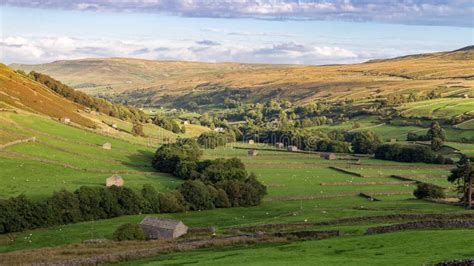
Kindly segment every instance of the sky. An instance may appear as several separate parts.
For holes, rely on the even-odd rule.
[[[212,62],[266,63],[287,64],[331,64],[363,62],[372,59],[387,58],[411,54],[453,50],[474,44],[474,0],[393,0],[389,1],[347,0],[129,0],[3,0],[0,9],[0,63],[43,63],[59,60],[106,57],[131,57],[158,60],[178,60]]]

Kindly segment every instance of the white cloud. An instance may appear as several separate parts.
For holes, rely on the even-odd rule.
[[[84,39],[65,37],[34,37],[10,36],[0,40],[0,61],[8,63],[31,63],[48,62],[56,60],[98,57],[138,57],[147,59],[166,60],[178,60],[216,62],[231,61],[253,63],[287,63],[320,64],[344,62],[351,62],[363,60],[353,51],[339,47],[316,45],[292,42],[280,42],[268,44],[255,44],[250,47],[247,42],[219,42],[212,40],[187,40],[178,42],[170,40],[140,39],[123,40],[105,39]]]

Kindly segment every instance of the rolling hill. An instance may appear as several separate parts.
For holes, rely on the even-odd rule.
[[[236,90],[245,94],[244,102],[255,102],[272,98],[288,99],[292,101],[302,103],[318,99],[332,100],[345,99],[364,99],[372,97],[381,97],[396,93],[425,93],[434,90],[445,95],[458,96],[466,94],[474,96],[474,79],[472,70],[474,66],[474,50],[472,46],[453,51],[428,54],[414,55],[382,60],[375,60],[360,64],[320,66],[286,65],[255,65],[232,63],[220,63],[216,64],[192,62],[153,61],[138,59],[117,58],[62,61],[36,65],[12,65],[13,68],[28,71],[33,70],[50,75],[74,87],[89,93],[108,95],[111,99],[140,105],[165,105],[170,103],[179,106],[182,101],[189,101],[202,95],[216,95],[225,89]],[[180,98],[184,95],[189,95],[185,98]]]
[[[52,120],[57,123],[67,118],[70,120],[70,126],[135,143],[148,145],[161,143],[165,140],[172,140],[182,136],[194,136],[210,129],[196,125],[186,125],[187,134],[176,134],[151,123],[144,124],[143,129],[148,138],[132,136],[132,119],[120,119],[105,112],[96,111],[92,108],[79,103],[84,102],[98,103],[111,107],[116,106],[90,96],[75,93],[72,89],[65,87],[58,82],[43,76],[41,81],[35,81],[31,76],[27,76],[0,63],[0,119],[5,127],[0,127],[0,144],[24,138],[35,136],[31,131],[21,125],[13,119],[18,116],[24,116],[33,121],[40,119]],[[19,134],[26,129],[25,134]]]

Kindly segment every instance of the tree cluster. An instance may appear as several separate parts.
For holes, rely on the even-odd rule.
[[[166,130],[171,131],[174,133],[178,134],[181,133],[186,133],[182,131],[185,131],[184,127],[180,127],[180,126],[176,121],[172,119],[161,115],[158,115],[154,118],[153,123],[156,125]]]
[[[171,173],[180,178],[187,180],[178,189],[179,194],[183,197],[183,201],[193,210],[201,210],[224,207],[253,206],[260,204],[263,197],[266,193],[266,187],[257,180],[254,174],[248,174],[243,163],[238,158],[208,160],[200,161],[201,151],[194,140],[186,140],[173,144],[164,145],[157,150],[153,163],[156,170]],[[181,201],[177,198],[176,202]]]
[[[50,197],[42,201],[33,201],[22,195],[8,199],[0,199],[0,233],[16,232],[31,229],[55,225],[75,223],[83,221],[87,221],[117,217],[123,215],[130,215],[142,213],[157,213],[162,210],[157,200],[160,195],[151,185],[145,185],[142,190],[138,193],[129,188],[113,186],[109,188],[101,187],[91,187],[85,186],[81,187],[74,192],[63,190],[56,192]]]
[[[205,148],[214,149],[220,146],[225,146],[227,143],[232,142],[236,140],[235,134],[231,131],[226,130],[225,132],[217,132],[213,131],[205,132],[200,135],[197,140],[198,144]]]
[[[383,144],[376,149],[374,154],[376,159],[389,160],[401,162],[422,162],[426,163],[447,164],[451,164],[453,163],[452,159],[440,155],[436,155],[429,147],[421,145],[411,145],[389,144]]]
[[[419,183],[414,191],[414,196],[419,199],[429,198],[432,199],[444,198],[445,194],[443,188],[440,187],[432,184],[426,183]]]

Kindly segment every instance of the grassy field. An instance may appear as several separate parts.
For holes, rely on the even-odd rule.
[[[268,188],[268,194],[260,206],[249,208],[216,209],[205,211],[158,215],[164,217],[178,219],[190,226],[216,226],[220,235],[226,228],[274,223],[307,222],[327,221],[340,218],[391,214],[428,213],[457,213],[466,212],[461,207],[418,200],[411,195],[416,185],[393,179],[390,175],[399,175],[449,188],[453,186],[446,181],[451,166],[401,163],[362,158],[359,164],[349,160],[323,160],[316,154],[307,154],[282,151],[260,151],[259,156],[249,157],[246,149],[225,147],[213,150],[205,150],[204,159],[237,157],[243,161],[250,172],[254,172]],[[0,198],[24,194],[36,200],[42,199],[63,188],[73,190],[84,185],[103,186],[106,178],[115,173],[121,174],[125,180],[125,185],[137,190],[145,183],[153,184],[161,192],[175,187],[183,181],[171,176],[153,172],[149,163],[157,145],[149,145],[139,138],[124,139],[119,136],[104,135],[62,124],[41,116],[0,112],[1,144],[14,139],[35,136],[38,141],[13,145],[0,150],[0,181]],[[315,226],[316,230],[337,229],[343,231],[346,236],[327,240],[298,242],[287,244],[268,244],[249,247],[241,246],[202,250],[180,254],[173,254],[132,263],[137,264],[220,264],[224,263],[235,264],[286,264],[298,257],[302,263],[343,264],[377,264],[387,261],[394,264],[416,264],[444,259],[465,257],[474,254],[474,249],[465,247],[461,250],[457,240],[462,235],[467,235],[473,230],[429,231],[406,232],[365,237],[364,233],[368,226],[391,223],[395,221],[387,221],[335,226]],[[87,239],[111,238],[113,231],[121,224],[128,222],[140,222],[145,215],[135,215],[34,230],[8,235],[0,235],[0,253],[77,243]],[[337,167],[360,174],[364,177],[357,177],[337,171],[329,167]],[[359,196],[360,192],[371,194],[382,201],[371,201]],[[112,143],[112,150],[105,150],[100,146],[106,142]],[[448,248],[433,244],[435,238],[441,243],[448,243]],[[459,148],[468,149],[473,147],[449,143]],[[370,121],[362,122],[363,126],[370,126]],[[237,144],[242,147],[254,147],[246,144]],[[255,147],[266,148],[259,143]]]
[[[392,139],[396,139],[399,141],[405,141],[408,133],[413,132],[422,135],[426,133],[430,125],[430,121],[420,121],[421,125],[404,125],[401,123],[401,119],[394,120],[391,124],[378,121],[376,116],[360,116],[345,122],[329,125],[324,125],[311,127],[308,129],[317,129],[329,132],[334,130],[357,131],[372,131],[382,137],[386,142]],[[459,127],[455,128],[444,125],[443,127],[446,133],[446,136],[449,141],[457,142],[464,138],[474,138],[474,132],[470,127],[470,122],[469,122]],[[357,123],[360,127],[354,127]],[[457,112],[462,113],[459,109]]]
[[[265,244],[254,246],[240,246],[201,250],[182,253],[175,253],[138,261],[119,263],[114,265],[241,265],[289,265],[293,264],[304,265],[421,265],[425,263],[439,262],[448,258],[453,259],[472,256],[474,249],[463,246],[463,241],[474,241],[474,234],[469,230],[452,230],[446,231],[430,230],[432,231],[408,232],[401,232],[382,235],[362,236],[349,236],[342,238],[279,244]],[[443,249],[442,253],[434,252]]]
[[[377,215],[399,213],[417,213],[462,212],[463,210],[458,207],[415,200],[411,194],[414,188],[412,184],[398,183],[389,175],[396,174],[431,182],[446,187],[451,186],[446,180],[449,168],[422,164],[407,164],[367,159],[356,165],[346,160],[329,161],[320,159],[318,155],[283,152],[279,151],[262,151],[257,157],[248,157],[245,149],[220,148],[215,150],[205,150],[205,158],[230,157],[241,158],[250,172],[255,172],[260,180],[268,186],[268,194],[263,204],[257,207],[249,208],[218,209],[207,211],[160,215],[182,220],[190,226],[217,226],[220,230],[231,227],[257,224],[329,220],[344,217]],[[52,191],[64,188],[71,190],[83,185],[103,185],[104,179],[113,172],[128,171],[132,173],[123,175],[127,186],[138,188],[145,183],[150,183],[162,191],[176,186],[181,180],[165,175],[152,175],[148,164],[154,148],[113,140],[113,149],[109,151],[102,150],[99,144],[110,139],[56,123],[58,127],[48,129],[57,132],[56,137],[39,136],[38,142],[15,145],[0,151],[2,167],[1,179],[5,184],[0,191],[2,197],[24,194],[38,199],[50,195]],[[12,242],[4,236],[0,236],[0,251],[4,252],[73,243],[92,238],[109,238],[117,226],[126,222],[138,222],[145,216],[137,215],[105,220],[53,227],[14,234],[15,240]],[[327,168],[335,166],[363,174],[364,177],[355,177]],[[360,192],[374,193],[383,201],[373,202],[356,195]],[[25,161],[23,156],[45,160],[49,162]],[[368,225],[357,228],[359,234]],[[72,169],[64,164],[75,166],[80,169]],[[107,173],[94,173],[95,170],[107,171]],[[67,151],[59,148],[67,144]],[[347,226],[346,230],[351,231],[356,229]],[[21,123],[20,117],[15,122]]]
[[[470,113],[474,112],[474,99],[452,98],[441,98],[439,99],[416,102],[404,104],[399,108],[402,116],[407,117],[430,117],[436,119],[438,118],[453,117],[466,113]]]

